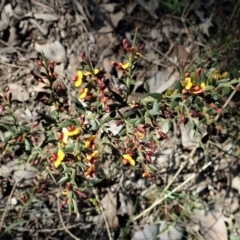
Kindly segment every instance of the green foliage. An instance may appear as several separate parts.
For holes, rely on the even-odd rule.
[[[93,67],[89,59],[85,54],[81,52],[81,58],[85,69],[78,71],[77,75],[72,78],[77,91],[75,98],[68,99],[67,93],[63,94],[61,86],[53,86],[57,79],[54,62],[46,60],[43,53],[41,59],[35,61],[42,70],[42,74],[36,79],[45,84],[44,88],[49,92],[43,103],[48,107],[48,111],[39,114],[39,119],[29,125],[16,121],[16,117],[12,108],[11,95],[9,89],[5,89],[0,100],[2,120],[0,127],[10,133],[0,145],[3,159],[12,157],[17,150],[21,150],[21,162],[30,163],[41,171],[38,179],[41,184],[48,179],[59,186],[63,187],[61,208],[68,204],[69,212],[79,214],[77,199],[83,199],[87,197],[85,193],[92,185],[97,178],[103,159],[103,155],[107,152],[114,153],[114,162],[120,167],[124,165],[137,171],[142,171],[142,176],[152,180],[157,170],[152,161],[153,156],[159,147],[161,141],[166,141],[170,138],[161,130],[161,123],[167,119],[170,123],[173,119],[183,125],[189,122],[201,147],[205,149],[205,142],[202,138],[212,134],[217,117],[222,114],[224,102],[222,97],[228,95],[240,81],[239,77],[231,79],[228,74],[195,67],[180,80],[173,88],[168,90],[163,94],[149,92],[149,86],[145,82],[144,87],[147,92],[143,98],[138,101],[128,102],[131,91],[131,85],[135,84],[134,77],[135,66],[141,57],[145,45],[135,46],[135,39],[132,45],[125,38],[122,45],[127,53],[125,62],[121,63],[112,62],[112,67],[121,72],[122,76],[117,86],[113,85],[103,72]],[[108,124],[113,121],[118,126],[123,126],[116,134],[111,131]],[[179,1],[173,1],[171,6],[168,2],[168,7],[174,7],[175,11],[179,11],[180,5]],[[67,104],[71,101],[71,107]]]

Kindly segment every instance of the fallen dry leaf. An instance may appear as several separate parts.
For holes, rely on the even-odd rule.
[[[117,199],[116,194],[115,194],[110,191],[108,191],[108,192],[105,196],[101,201],[101,202],[103,209],[104,212],[101,214],[104,214],[107,220],[107,222],[110,228],[116,228],[120,225],[119,224],[117,213]]]
[[[228,236],[225,221],[224,223],[224,218],[221,212],[216,210],[212,210],[208,212],[205,214],[203,210],[196,210],[192,219],[194,223],[198,225],[199,226],[199,230],[204,239],[211,240],[228,240]]]
[[[152,78],[148,80],[148,83],[150,88],[150,92],[162,93],[168,89],[170,87],[174,85],[179,78],[179,73],[176,71],[175,71],[173,67],[169,67],[169,68],[156,72]]]
[[[199,29],[205,34],[209,37],[209,28],[213,26],[212,21],[211,23],[211,18],[207,18],[204,23],[199,24]]]
[[[22,83],[11,83],[9,84],[8,85],[9,89],[12,94],[12,100],[16,100],[20,102],[24,102],[29,100],[29,93],[23,85],[22,87]]]
[[[54,61],[57,63],[59,63],[66,62],[67,60],[65,48],[63,46],[59,41],[54,41],[54,42],[41,45],[37,43],[35,43],[35,47],[36,51],[40,52],[41,53],[43,52],[45,55],[45,57]]]

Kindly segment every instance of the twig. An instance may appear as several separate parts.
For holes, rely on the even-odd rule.
[[[101,205],[100,203],[99,206],[101,210],[102,214],[106,227],[109,239],[110,240],[112,240],[110,231],[109,227],[105,214],[104,210]],[[94,193],[97,197],[97,194],[94,188],[93,190]]]
[[[151,48],[161,55],[163,57],[167,59],[165,60],[167,60],[177,68],[178,68],[178,67],[174,61],[170,59],[167,55],[162,52],[161,51],[150,44],[149,43],[149,42],[144,39],[140,36],[138,37],[144,42]],[[158,65],[162,66],[161,62],[158,62]],[[167,66],[162,65],[165,67]]]
[[[81,240],[78,238],[69,231],[63,220],[60,209],[60,205],[59,196],[57,196],[57,200],[58,204],[57,203],[58,207],[58,212],[60,220],[61,223],[64,229],[72,238],[76,240]]]
[[[61,231],[66,229],[63,227],[59,227],[61,228],[53,228],[37,229],[29,229],[28,231],[33,233],[34,232],[41,233],[48,232]],[[91,227],[91,224],[86,225],[86,223],[82,222],[72,225],[68,226],[65,226],[69,229],[75,228],[81,226],[81,230],[86,229]],[[25,232],[26,230],[26,228],[20,227],[16,228],[14,228],[18,231],[22,231]]]
[[[10,67],[22,69],[26,69],[27,67],[20,66],[12,64],[6,63],[2,61],[0,61],[0,63]]]
[[[228,104],[231,100],[237,91],[236,89],[240,87],[240,83],[239,82],[231,94],[228,98],[226,102],[225,103],[222,108],[224,109]],[[217,121],[220,116],[220,112],[215,118],[214,120]]]
[[[226,31],[228,29],[231,22],[236,13],[236,12],[239,8],[240,0],[238,0],[237,3],[238,4],[235,4],[234,8],[228,22],[225,28]]]
[[[5,217],[8,210],[8,204],[10,204],[13,194],[17,185],[19,181],[20,180],[16,180],[16,182],[14,184],[10,194],[8,198],[6,206],[2,215],[2,216],[0,224],[0,233],[1,231]]]
[[[187,162],[186,160],[185,163],[181,165],[181,166],[174,176],[173,178],[164,189],[164,191],[167,191],[174,181],[178,176],[181,172],[185,166]],[[189,158],[192,158],[196,151],[197,147],[195,147],[191,152],[189,156]]]
[[[148,208],[134,218],[133,217],[133,221],[135,221],[150,211],[156,206],[158,205],[173,194],[174,193],[181,189],[184,185],[193,179],[197,174],[197,173],[192,174],[188,179],[187,179],[178,186],[171,191],[170,192],[160,199],[159,199],[156,201]],[[199,173],[206,169],[207,168],[213,163],[211,162],[209,162],[203,166],[199,171],[198,173]]]

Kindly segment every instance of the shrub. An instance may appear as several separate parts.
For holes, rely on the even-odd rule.
[[[48,61],[42,53],[42,59],[36,60],[36,64],[41,68],[41,74],[34,77],[42,83],[47,92],[41,100],[47,107],[47,111],[39,114],[39,118],[30,124],[18,122],[12,107],[11,93],[7,87],[3,92],[0,101],[1,127],[10,133],[0,145],[2,151],[1,161],[12,161],[18,150],[18,159],[20,163],[29,163],[38,169],[33,194],[40,192],[47,191],[49,185],[53,183],[63,188],[61,208],[68,204],[69,213],[73,212],[79,215],[78,199],[88,198],[87,190],[93,188],[94,180],[98,175],[106,152],[114,155],[113,160],[118,167],[125,166],[141,172],[143,176],[153,181],[156,169],[153,159],[156,150],[160,148],[161,141],[168,141],[169,137],[161,129],[161,122],[176,120],[184,126],[188,121],[198,140],[199,145],[207,152],[206,144],[208,137],[212,134],[217,134],[217,129],[215,123],[218,117],[222,114],[224,106],[223,96],[228,95],[240,81],[239,79],[230,79],[228,73],[220,73],[216,71],[210,71],[193,66],[173,88],[169,89],[163,94],[149,92],[148,82],[144,82],[144,98],[129,102],[129,97],[136,81],[135,70],[144,49],[144,43],[136,47],[136,37],[131,45],[125,38],[122,43],[127,54],[123,63],[111,62],[112,67],[122,75],[116,84],[106,77],[106,74],[93,66],[90,60],[83,52],[80,56],[84,70],[79,70],[73,78],[73,83],[78,93],[75,97],[56,81],[58,77],[53,61]],[[110,130],[108,124],[111,120],[120,130],[115,134]],[[26,202],[30,199],[30,195],[26,193],[21,201]]]

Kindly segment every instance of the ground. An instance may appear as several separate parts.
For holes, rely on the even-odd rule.
[[[34,122],[46,107],[38,100],[44,96],[44,87],[35,77],[40,71],[35,61],[43,52],[48,59],[55,61],[58,74],[58,82],[66,88],[69,94],[75,95],[72,78],[78,69],[82,69],[79,54],[84,51],[99,69],[103,69],[113,82],[116,75],[111,66],[111,61],[122,62],[124,54],[122,43],[123,38],[132,41],[137,28],[138,43],[146,44],[137,72],[137,82],[132,94],[132,99],[142,98],[142,86],[145,80],[149,83],[150,92],[162,93],[178,81],[193,66],[208,69],[216,68],[220,72],[229,71],[233,76],[239,72],[239,1],[189,1],[125,0],[119,1],[97,0],[88,1],[66,0],[62,1],[48,0],[3,0],[0,4],[0,82],[3,89],[8,87],[12,93],[13,107],[19,121],[26,123]],[[208,141],[208,156],[198,146],[189,126],[181,126],[176,122],[172,128],[163,123],[162,130],[171,139],[163,142],[162,147],[158,150],[154,161],[158,170],[154,180],[150,181],[141,177],[140,173],[127,168],[117,169],[110,163],[113,156],[109,156],[104,166],[103,180],[94,183],[88,199],[79,202],[80,218],[75,215],[69,216],[67,209],[59,210],[59,201],[58,188],[54,185],[49,187],[46,193],[38,193],[26,204],[19,200],[33,183],[33,176],[29,173],[31,169],[17,166],[17,158],[10,162],[1,158],[0,176],[1,180],[1,197],[0,201],[1,217],[0,226],[2,233],[0,239],[143,239],[217,239],[240,240],[240,214],[239,207],[240,179],[238,110],[239,98],[236,94],[226,106],[228,110],[218,121],[219,134]],[[1,142],[8,135],[1,126],[4,122],[0,119],[0,138]],[[15,186],[16,179],[20,179],[23,183]],[[22,179],[30,174],[29,183]],[[96,198],[102,203],[97,205]]]

